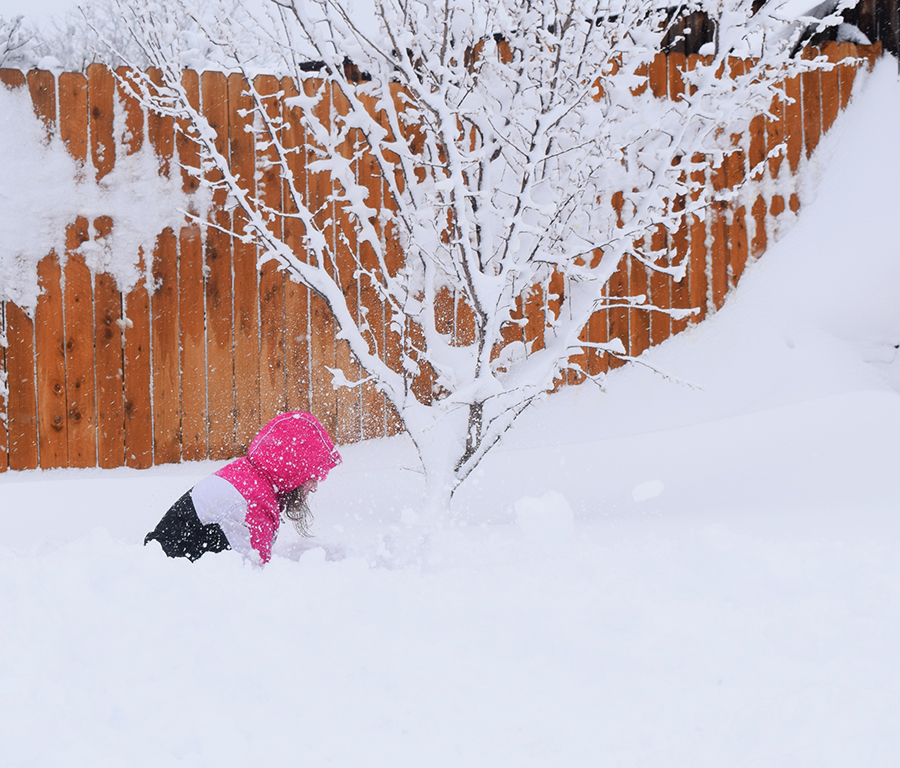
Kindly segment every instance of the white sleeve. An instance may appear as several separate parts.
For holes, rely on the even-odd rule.
[[[232,548],[246,558],[257,564],[261,564],[261,556],[251,545],[250,532],[245,521],[248,509],[247,501],[234,486],[226,480],[216,475],[211,475],[198,482],[191,490],[191,497],[198,517],[204,525],[214,523],[219,525]]]

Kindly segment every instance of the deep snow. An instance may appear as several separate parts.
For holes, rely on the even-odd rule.
[[[888,766],[900,751],[900,498],[897,468],[900,464],[900,259],[894,227],[900,191],[900,155],[893,149],[900,111],[896,61],[881,61],[811,163],[822,182],[794,228],[747,273],[723,311],[649,354],[670,380],[636,366],[610,375],[605,394],[586,386],[556,394],[526,416],[456,499],[456,518],[439,531],[415,524],[420,481],[408,443],[399,438],[343,448],[344,462],[316,494],[316,538],[303,542],[285,528],[269,567],[254,570],[232,552],[188,564],[139,543],[173,499],[218,464],[208,462],[138,471],[67,470],[0,474],[0,765],[222,766],[296,764],[315,766]]]

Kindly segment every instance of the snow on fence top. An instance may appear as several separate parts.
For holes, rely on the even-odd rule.
[[[86,75],[0,70],[0,146],[9,160],[2,169],[0,271],[0,469],[66,466],[146,466],[185,459],[226,458],[242,452],[262,422],[286,408],[313,411],[340,443],[390,434],[399,426],[383,396],[370,385],[334,390],[331,377],[336,368],[353,381],[363,376],[321,299],[284,276],[270,261],[259,268],[257,247],[216,229],[240,226],[240,217],[223,197],[211,202],[196,191],[196,180],[178,166],[200,167],[194,145],[176,138],[171,120],[146,114],[117,89],[112,73],[96,65]],[[840,66],[807,72],[784,82],[785,98],[772,104],[772,118],[757,117],[720,163],[709,163],[705,182],[718,191],[741,188],[676,230],[647,232],[652,251],[664,252],[667,264],[684,264],[687,276],[680,281],[625,258],[608,284],[609,297],[645,294],[653,306],[697,311],[689,321],[625,306],[594,314],[582,337],[601,346],[578,354],[580,368],[590,376],[620,364],[600,347],[617,339],[626,355],[635,356],[719,308],[747,266],[790,221],[803,200],[797,172],[849,99],[856,69],[846,61],[860,55],[875,58],[881,48],[832,43],[821,52]],[[248,128],[241,76],[187,72],[185,86],[214,129],[234,169],[255,180],[256,194],[281,201],[282,182]],[[550,284],[548,295],[526,295],[504,337],[508,345],[540,346],[554,294],[566,286]],[[385,308],[358,277],[350,274],[344,289],[358,295],[358,312],[383,340],[380,353],[388,364],[399,365],[400,356]],[[689,56],[660,54],[648,68],[647,85],[658,98],[680,99]],[[466,345],[470,310],[448,290],[437,297],[435,309],[444,332]],[[257,79],[257,89],[275,99],[296,91],[286,79]],[[363,157],[358,166],[374,199],[388,202],[381,182]],[[434,397],[436,384],[425,367],[414,383],[417,398]],[[329,182],[322,173],[301,169],[309,193]],[[335,236],[342,236],[343,213],[334,211]],[[786,157],[765,157],[784,140]],[[582,377],[569,371],[559,383],[577,383]],[[214,226],[185,220],[187,210]],[[300,232],[285,237],[300,249]],[[750,168],[764,169],[743,185]]]

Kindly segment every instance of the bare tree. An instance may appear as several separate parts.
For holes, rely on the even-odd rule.
[[[27,25],[21,15],[12,17],[5,20],[0,14],[0,68],[12,68],[16,67],[27,68],[33,67],[37,62],[38,58],[34,51],[37,45],[37,32]]]
[[[394,407],[418,451],[426,477],[429,510],[446,511],[453,493],[528,406],[551,390],[576,353],[592,348],[625,358],[621,343],[588,343],[582,332],[593,313],[623,306],[661,312],[642,297],[610,298],[605,286],[625,256],[681,280],[685,266],[669,264],[645,246],[654,227],[675,231],[683,219],[711,203],[710,192],[692,172],[732,150],[729,136],[769,108],[795,38],[767,7],[754,13],[749,2],[725,0],[716,4],[717,33],[708,58],[683,74],[688,88],[682,100],[656,99],[646,86],[646,68],[670,30],[673,14],[648,0],[374,0],[375,15],[361,22],[342,0],[273,0],[252,32],[298,86],[288,103],[299,110],[306,146],[297,147],[252,81],[259,61],[245,43],[252,14],[200,16],[169,2],[122,9],[135,41],[162,79],[134,73],[133,87],[150,108],[176,118],[203,153],[203,183],[226,191],[247,224],[237,235],[258,243],[263,260],[274,259],[326,302],[358,362]],[[193,25],[233,69],[246,75],[259,154],[278,167],[290,200],[272,205],[237,175],[216,147],[215,134],[182,86],[182,55],[166,35],[175,17]],[[353,296],[341,290],[348,273],[341,249],[352,255],[351,275],[376,293],[389,318],[389,333],[401,355],[394,365],[386,358],[386,338],[377,338]],[[540,344],[510,342],[508,332],[528,295],[543,296],[545,326]],[[313,197],[292,170],[298,150],[314,154],[309,170],[333,179],[323,200]],[[362,161],[373,164],[384,184],[385,204],[374,200],[357,173]],[[449,297],[458,314],[456,333],[448,329],[435,308]],[[302,249],[292,249],[281,234],[298,221],[302,224]],[[732,56],[746,59],[739,75],[730,71]],[[403,263],[392,261],[391,243],[399,244]],[[336,385],[359,386],[337,371]],[[415,385],[427,374],[432,384],[424,392]],[[336,232],[337,211],[349,230]]]

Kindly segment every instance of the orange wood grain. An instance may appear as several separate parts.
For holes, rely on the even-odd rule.
[[[269,259],[259,268],[259,379],[260,423],[264,424],[274,416],[287,410],[285,351],[285,310],[284,287],[285,277],[275,261]],[[259,148],[256,161],[259,195],[264,205],[279,213],[284,210],[282,174],[274,148]],[[283,110],[279,95],[282,85],[276,77],[260,76],[255,79],[255,87],[262,99],[268,118],[273,121],[281,118]],[[279,239],[284,237],[283,220],[279,217],[269,222],[269,228]],[[283,129],[277,133],[283,139],[285,133]]]
[[[232,242],[230,237],[221,231],[211,228],[207,232],[205,253],[206,273],[207,355],[208,431],[209,457],[213,459],[230,458],[235,455],[235,424],[233,334]],[[201,78],[201,96],[203,113],[216,134],[216,146],[219,153],[229,159],[229,119],[228,86],[225,76],[216,72],[204,72]],[[231,226],[231,216],[223,207],[228,193],[218,188],[214,194],[214,210],[211,216],[213,223],[226,230]],[[212,183],[221,180],[221,173],[212,169],[207,176]]]
[[[631,356],[638,356],[648,349],[650,345],[650,313],[644,309],[629,309],[629,329],[630,333],[629,352]],[[630,258],[629,271],[629,292],[632,297],[648,296],[649,288],[648,269],[635,258]],[[640,240],[635,246],[643,250],[644,243]]]
[[[623,346],[626,354],[630,354],[630,311],[621,307],[608,310],[608,335],[610,340],[619,339]],[[616,270],[606,284],[606,294],[609,299],[624,299],[628,296],[630,283],[629,268],[630,259],[626,257],[619,262]],[[608,356],[608,363],[610,370],[625,364],[618,357]]]
[[[701,212],[691,213],[688,219],[689,254],[688,281],[691,308],[695,310],[690,319],[691,324],[699,323],[706,315],[711,301],[709,280],[708,276],[709,254],[707,244],[707,231],[709,216]],[[693,182],[701,185],[706,182],[705,157],[696,154],[692,159],[695,167],[690,173]],[[691,193],[691,201],[696,204],[699,200],[700,192],[698,190]]]
[[[125,465],[123,331],[124,299],[112,275],[101,272],[94,274],[94,352],[95,360],[97,461],[100,467],[116,467]],[[115,146],[114,92],[117,87],[110,72],[103,66],[93,65],[88,68],[88,154],[94,167],[94,178],[101,179],[113,169],[115,150],[104,151]],[[119,103],[124,113],[127,135],[121,137],[127,153],[135,152],[143,134],[143,113],[133,98],[119,91]],[[99,216],[92,223],[91,234],[95,247],[106,248],[115,222],[108,216]]]
[[[851,96],[857,68],[855,64],[849,62],[845,63],[841,63],[838,68],[838,74],[840,98],[840,110],[846,109]],[[857,56],[857,47],[854,43],[844,42],[837,44],[837,53],[839,61],[844,62]]]
[[[96,374],[94,334],[93,279],[84,257],[78,250],[90,239],[88,219],[80,217],[66,230],[66,254],[63,281],[63,295],[65,336],[67,467],[94,467],[97,462],[96,421]],[[59,128],[60,137],[72,157],[81,164],[86,163],[88,147],[88,82],[82,74],[61,73],[58,82]]]
[[[652,305],[667,309],[671,307],[672,297],[672,285],[673,281],[670,275],[652,270],[648,270],[648,281],[649,301]],[[651,254],[654,258],[654,264],[661,267],[668,267],[669,263],[668,244],[668,236],[665,227],[660,225],[655,227],[650,238]],[[656,345],[661,343],[671,336],[671,316],[663,312],[653,311],[649,315],[650,327],[650,345]]]
[[[803,138],[806,156],[810,157],[820,141],[822,130],[822,115],[820,71],[816,69],[801,73]],[[818,47],[813,46],[803,49],[802,58],[806,60],[814,60],[819,54]]]
[[[125,466],[123,339],[122,317],[123,313],[123,298],[112,276],[107,273],[99,273],[94,276],[94,337],[96,369],[97,415],[97,443],[98,465],[107,468]],[[111,232],[113,224],[109,217],[100,217],[93,222],[95,241],[102,242]]]
[[[359,248],[356,230],[345,202],[334,205],[336,228],[330,235],[335,244],[335,265],[342,290],[348,302],[353,320],[359,326],[360,286],[355,274]],[[336,390],[338,413],[338,423],[335,435],[337,441],[343,444],[356,442],[361,438],[362,426],[362,412],[361,391],[359,387],[349,388],[341,387]],[[335,356],[336,364],[350,381],[356,381],[363,377],[363,371],[345,339],[336,339]],[[350,108],[347,98],[335,84],[332,89],[333,117],[337,120],[343,120]],[[350,130],[345,141],[339,147],[340,154],[346,159],[352,158],[359,138],[357,130]],[[339,183],[334,181],[334,189],[340,189]],[[354,162],[354,175],[358,171]]]
[[[150,297],[151,309],[151,335],[153,391],[153,438],[154,464],[177,462],[181,460],[181,405],[178,264],[177,237],[170,227],[158,235],[151,262],[154,290]],[[155,154],[160,172],[165,175],[180,174],[173,160],[175,149],[175,126],[172,118],[151,113],[147,117],[147,135]]]
[[[785,136],[788,164],[792,173],[796,173],[798,168],[803,149],[802,108],[802,98],[801,79],[799,75],[786,80],[784,84],[785,102],[784,106]]]
[[[125,326],[123,350],[124,390],[125,457],[126,466],[142,469],[153,465],[152,381],[150,299],[146,283],[142,280],[125,296]],[[139,265],[142,275],[146,269],[146,254],[140,253]]]
[[[42,468],[67,466],[68,454],[66,427],[65,334],[63,298],[61,284],[62,274],[58,254],[52,253],[41,260],[38,266],[38,278],[42,293],[38,299],[34,317],[38,440],[38,451]],[[48,139],[56,133],[57,119],[56,82],[51,72],[31,70],[26,78],[35,113],[42,123]]]
[[[64,284],[64,298],[67,430],[68,454],[67,467],[86,467],[97,466],[96,428],[96,402],[93,285],[92,276],[83,256],[73,252],[89,240],[88,220],[80,216],[75,224],[67,228],[67,255]]]
[[[208,458],[207,434],[208,428],[204,256],[204,246],[200,226],[187,220],[179,232],[178,289],[181,407],[181,455],[183,460],[198,460]],[[176,148],[182,171],[182,189],[189,194],[199,187],[199,177],[189,169],[200,169],[199,146],[185,132],[187,124],[180,124],[181,131],[176,134]],[[200,109],[200,81],[196,72],[185,71],[182,84],[189,102],[195,109]]]
[[[823,133],[827,132],[833,125],[840,111],[840,91],[839,70],[835,65],[831,70],[822,69],[820,73],[822,128]],[[839,59],[838,42],[829,42],[823,47],[822,54],[834,65]]]
[[[286,407],[290,410],[311,411],[310,352],[310,290],[287,272],[284,281],[284,359],[286,394]],[[298,210],[295,198],[305,202],[308,198],[307,179],[307,154],[305,132],[302,126],[300,109],[283,105],[283,117],[285,122],[284,145],[290,151],[287,160],[289,173],[283,178],[283,205],[285,216],[283,227],[284,241],[294,255],[302,261],[308,260],[309,256],[303,244],[304,226],[296,217]],[[283,78],[281,85],[287,99],[298,95],[297,85],[289,78]]]
[[[7,423],[8,411],[8,401],[4,390],[0,387],[0,473],[8,470],[9,454],[9,449]],[[5,304],[0,301],[0,380],[8,389],[8,380],[6,362],[6,346],[8,342]]]
[[[114,135],[114,98],[117,87],[113,73],[102,64],[91,64],[88,69],[88,79],[90,87],[90,153],[97,180],[101,179],[114,169],[116,158],[116,147]],[[134,121],[136,107],[133,101],[125,110]]]
[[[257,247],[254,241],[247,242],[236,236],[233,240],[233,307],[235,435],[235,449],[238,454],[245,453],[251,441],[260,428],[260,380],[259,293],[257,263]],[[241,187],[251,195],[256,195],[256,179],[255,144],[253,134],[246,129],[254,127],[253,99],[248,92],[248,84],[240,73],[228,76],[228,99],[230,140],[229,145],[231,170],[240,180]],[[249,219],[239,207],[232,214],[231,225],[236,233],[243,234]]]
[[[66,388],[64,304],[62,288],[62,272],[59,260],[54,252],[40,261],[38,268],[39,283],[41,290],[35,311],[35,348],[37,383],[37,403],[40,462],[42,468],[66,467],[68,463],[67,409]]]
[[[366,327],[370,353],[382,356],[385,349],[385,316],[383,303],[375,287],[373,278],[366,274],[361,274],[359,282],[360,303]],[[376,213],[371,221],[379,238],[379,246],[383,240],[382,228],[378,214],[382,209],[382,177],[376,162],[363,140],[360,140],[360,154],[358,164],[358,181],[367,190],[366,205]],[[361,439],[380,438],[386,434],[386,403],[383,395],[371,382],[361,386],[362,425]],[[379,274],[377,255],[372,244],[364,241],[359,244],[360,267],[376,275]],[[370,115],[377,117],[375,100],[368,96],[363,98],[365,107]],[[450,332],[456,334],[455,322]],[[455,304],[455,297],[451,296],[451,302]]]
[[[686,204],[685,196],[678,196],[673,204],[673,213],[681,214],[679,225],[670,238],[670,261],[673,266],[685,268],[685,274],[681,280],[671,279],[671,307],[676,309],[687,310],[691,308],[690,279],[688,272],[690,267],[689,226],[688,217],[684,215]],[[689,316],[679,319],[671,318],[671,333],[676,334],[681,332],[689,326]]]
[[[719,309],[723,306],[728,287],[728,235],[727,220],[728,212],[726,203],[718,200],[710,206],[707,221],[711,242],[707,256],[710,295],[711,301],[709,306]],[[727,177],[726,166],[724,162],[719,166],[711,169],[711,180],[714,191],[718,193],[723,191],[727,185]]]
[[[178,462],[181,458],[181,393],[180,370],[180,331],[177,238],[172,229],[168,228],[158,236],[153,256],[152,271],[155,289],[151,297],[151,331],[152,341],[154,464]]]
[[[181,384],[181,451],[183,460],[200,460],[208,457],[207,433],[208,429],[205,307],[203,243],[200,228],[195,225],[188,225],[181,228],[179,236],[179,272],[178,279],[179,301],[179,335]]]
[[[0,68],[0,81],[6,88],[11,90],[25,87],[26,83],[25,75],[20,70],[14,69],[8,69]]]
[[[332,382],[332,376],[328,368],[336,368],[335,337],[335,325],[333,317],[323,298],[313,293],[310,297],[309,319],[310,323],[311,413],[316,416],[331,435],[337,435],[338,417],[337,397]],[[314,212],[317,225],[325,232],[332,260],[336,246],[334,240],[335,233],[333,227],[326,228],[325,222],[334,217],[334,206],[328,200],[331,190],[332,181],[325,172],[308,172],[308,196],[310,210]],[[306,95],[311,96],[322,91],[321,99],[315,108],[319,120],[330,122],[331,92],[320,80],[308,79],[302,85]],[[311,147],[308,162],[315,156]],[[333,269],[333,264],[326,263],[324,267]]]
[[[8,468],[15,470],[37,468],[39,464],[37,427],[38,423],[36,393],[35,329],[33,320],[14,304],[6,303],[6,333],[9,346],[6,350],[7,385],[9,389],[7,408],[7,434],[9,454]]]

